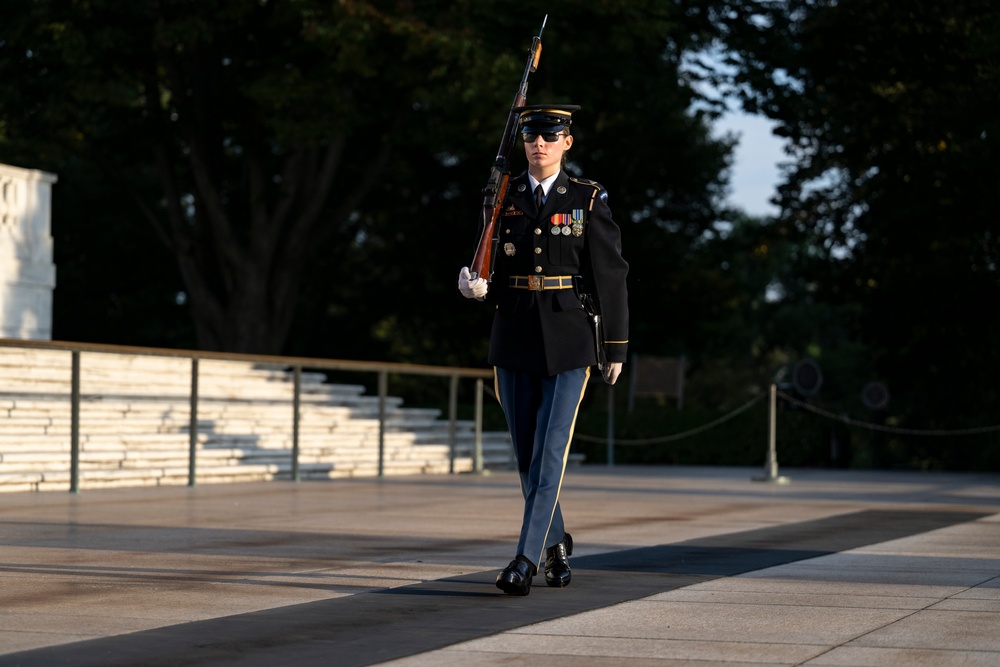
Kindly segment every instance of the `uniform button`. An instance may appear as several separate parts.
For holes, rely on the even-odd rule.
[[[543,268],[540,266],[536,266],[534,270],[535,270],[536,273],[541,273],[543,272]]]
[[[542,253],[542,249],[539,247],[535,247],[534,249],[534,253],[537,255]]]
[[[536,235],[540,235],[542,234],[542,230],[541,228],[537,228],[534,230],[534,234]]]

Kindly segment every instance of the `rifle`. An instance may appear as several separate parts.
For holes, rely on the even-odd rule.
[[[529,75],[536,70],[541,54],[541,36],[547,21],[546,14],[537,36],[533,39],[525,69],[511,108],[495,162],[491,170],[487,185],[483,190],[484,200],[480,223],[480,233],[470,271],[472,279],[484,277],[489,281],[492,276],[492,258],[494,247],[498,240],[493,237],[498,215],[502,210],[509,184],[511,155],[516,139],[519,114],[514,110],[525,105]]]

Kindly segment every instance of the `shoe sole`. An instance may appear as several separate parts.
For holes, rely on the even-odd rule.
[[[525,588],[511,582],[503,580],[498,580],[495,585],[506,594],[512,596],[527,596],[530,591],[530,586]]]

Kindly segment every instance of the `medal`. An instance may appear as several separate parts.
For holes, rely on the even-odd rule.
[[[563,218],[563,214],[555,214],[550,217],[550,221],[551,225],[550,232],[553,235],[559,235],[561,232],[561,225],[564,224]]]
[[[549,218],[552,225],[551,230],[551,234],[554,235],[566,234],[569,233],[563,230],[569,228],[564,226],[569,224],[569,216],[566,214],[554,214]]]

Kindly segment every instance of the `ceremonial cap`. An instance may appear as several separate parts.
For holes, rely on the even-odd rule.
[[[518,113],[522,132],[531,131],[543,133],[559,132],[570,127],[573,113],[582,107],[575,105],[529,105],[513,108],[514,112]]]

